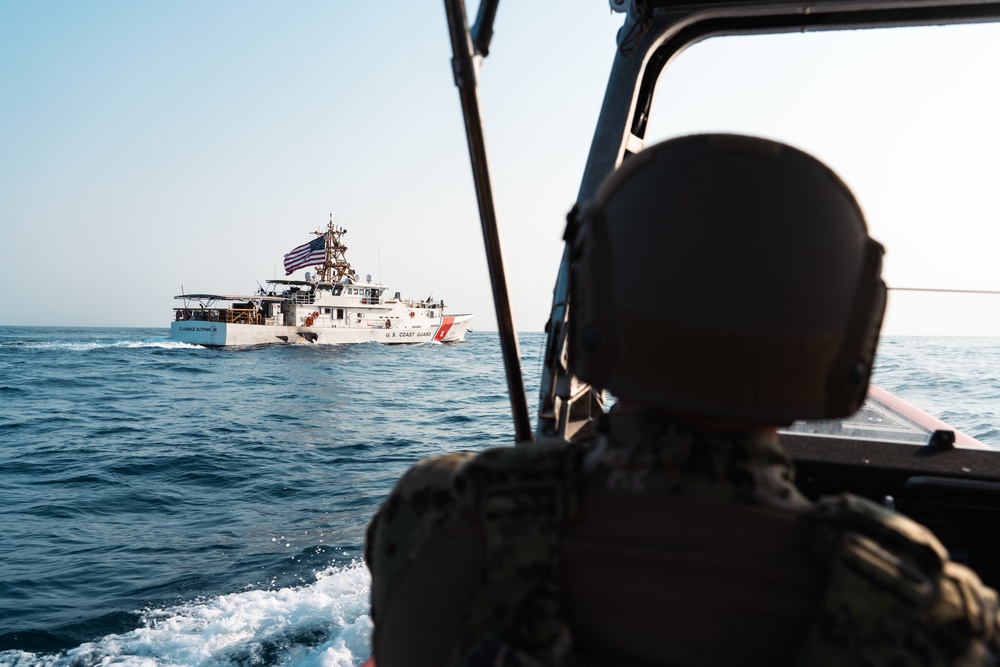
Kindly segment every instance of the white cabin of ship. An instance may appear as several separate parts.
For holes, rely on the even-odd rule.
[[[402,299],[398,291],[389,299],[384,298],[386,286],[369,282],[362,283],[347,279],[341,283],[317,282],[309,279],[303,281],[281,280],[268,280],[269,289],[262,291],[261,296],[273,299],[260,303],[268,324],[299,326],[338,327],[377,327],[389,329],[401,326],[421,328],[421,320],[441,318],[445,306],[443,301]]]

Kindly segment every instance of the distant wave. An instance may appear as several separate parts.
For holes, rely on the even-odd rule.
[[[145,348],[178,349],[205,349],[201,346],[193,345],[181,342],[164,339],[160,340],[136,341],[125,340],[113,341],[98,341],[76,342],[68,341],[44,342],[18,341],[3,343],[3,347],[14,347],[24,350],[54,350],[87,351],[99,349],[118,348],[134,349]]]

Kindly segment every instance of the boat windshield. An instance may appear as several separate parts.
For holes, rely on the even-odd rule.
[[[1000,295],[981,292],[1000,291],[1000,278],[995,257],[1000,244],[1000,200],[993,194],[1000,153],[1000,123],[995,122],[1000,96],[993,69],[1000,60],[1000,25],[965,25],[957,26],[713,38],[692,46],[665,68],[659,80],[646,135],[646,145],[675,136],[701,132],[738,132],[779,140],[805,150],[831,166],[855,193],[867,218],[871,235],[887,247],[883,274],[891,292],[873,382],[995,448],[1000,448],[1000,409],[976,400],[976,394],[997,396],[1000,355]],[[864,414],[858,418],[877,425],[878,415]]]

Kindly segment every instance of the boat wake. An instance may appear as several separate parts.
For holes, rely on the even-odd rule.
[[[54,342],[30,342],[22,341],[7,343],[6,346],[17,347],[23,350],[53,350],[86,351],[105,349],[137,349],[148,348],[171,349],[205,349],[201,346],[175,341],[164,338],[139,341],[131,340],[108,340],[77,342],[66,341]]]
[[[0,666],[9,667],[70,667],[113,664],[124,667],[239,665],[293,665],[305,667],[354,667],[361,664],[369,655],[372,624],[368,615],[370,578],[364,563],[355,562],[345,567],[332,567],[317,573],[315,583],[301,587],[248,591],[161,609],[147,609],[140,612],[144,626],[122,635],[109,635],[57,654],[37,654],[20,651],[0,652]]]

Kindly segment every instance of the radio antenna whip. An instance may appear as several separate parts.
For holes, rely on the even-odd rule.
[[[470,34],[463,0],[444,0],[453,52],[452,67],[462,106],[489,270],[493,293],[501,346],[512,408],[515,431],[515,443],[531,442],[532,435],[518,347],[496,218],[477,91],[478,67],[489,48],[492,26],[499,0],[481,0],[474,35]]]

